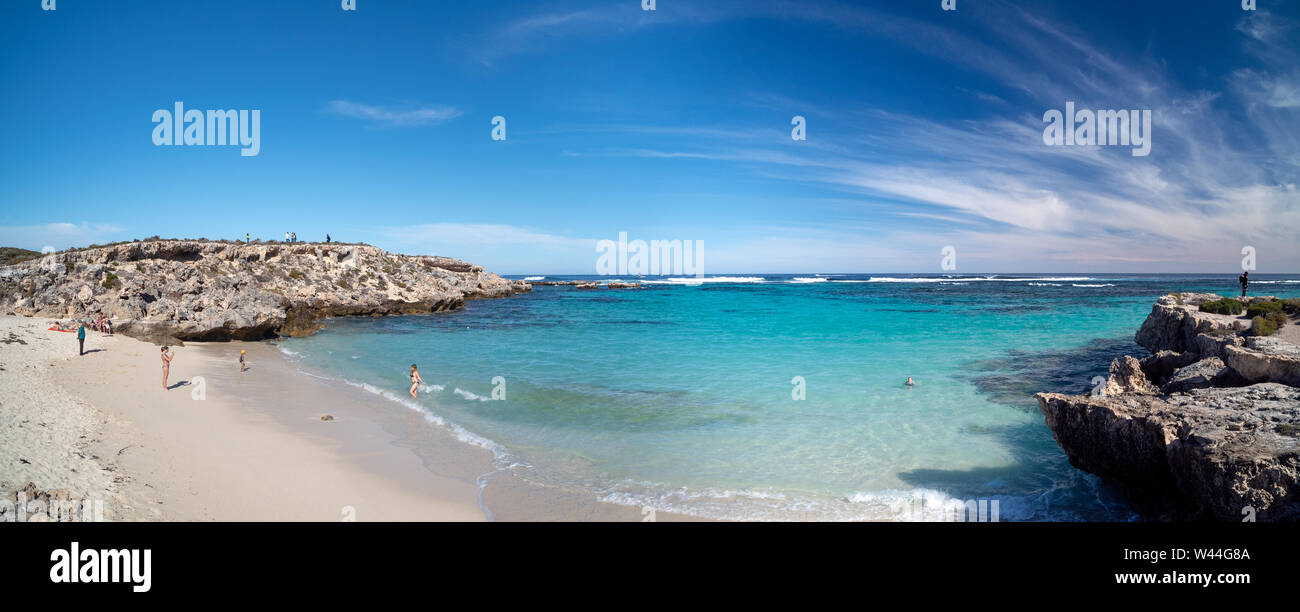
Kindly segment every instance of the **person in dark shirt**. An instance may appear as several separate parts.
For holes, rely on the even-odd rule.
[[[1243,274],[1239,277],[1239,281],[1242,290],[1241,297],[1246,297],[1246,294],[1249,281],[1248,276],[1248,271],[1243,271]]]

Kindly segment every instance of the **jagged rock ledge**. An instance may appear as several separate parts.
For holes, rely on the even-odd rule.
[[[1249,324],[1240,317],[1199,312],[1199,304],[1221,297],[1213,294],[1170,294],[1159,299],[1135,336],[1136,342],[1152,352],[1142,360],[1127,356],[1113,361],[1107,381],[1092,394],[1079,397],[1047,392],[1035,395],[1046,423],[1074,466],[1095,474],[1124,493],[1145,517],[1158,520],[1300,521],[1300,370],[1300,346],[1275,338],[1244,335]],[[1245,298],[1246,303],[1273,298]]]
[[[475,265],[446,257],[397,255],[366,245],[303,243],[244,243],[197,240],[147,240],[58,253],[0,268],[0,311],[30,316],[88,318],[102,312],[113,320],[116,331],[155,342],[182,341],[256,340],[284,335],[308,335],[321,328],[325,317],[429,313],[461,308],[468,299],[504,297],[531,290],[527,282],[506,280]]]

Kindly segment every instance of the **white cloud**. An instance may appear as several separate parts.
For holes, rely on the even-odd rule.
[[[461,116],[463,112],[455,108],[439,106],[404,108],[371,105],[341,100],[333,100],[327,106],[327,111],[340,116],[358,119],[395,127],[416,126],[442,122]]]
[[[102,244],[125,239],[123,228],[109,224],[84,222],[77,224],[66,222],[55,222],[43,224],[18,226],[0,226],[0,245],[17,247],[32,250],[41,250],[48,246],[52,246],[60,250],[72,247],[83,247],[93,244]]]

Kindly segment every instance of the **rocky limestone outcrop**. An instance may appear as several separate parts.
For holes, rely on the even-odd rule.
[[[1250,382],[1274,381],[1293,386],[1300,386],[1300,347],[1275,338],[1265,337],[1251,337],[1246,340],[1246,346],[1229,346],[1224,349],[1225,360],[1230,368]]]
[[[332,316],[405,314],[436,312],[459,308],[469,299],[504,297],[532,289],[526,282],[506,280],[469,263],[444,257],[396,255],[368,245],[293,243],[238,243],[197,240],[148,240],[53,254],[0,269],[0,311],[30,316],[87,318],[102,312],[113,320],[116,331],[151,340],[252,340],[281,335],[308,335],[321,327],[320,319]]]
[[[1108,380],[1091,395],[1077,396],[1040,392],[1036,397],[1046,423],[1074,466],[1097,475],[1123,492],[1146,517],[1153,519],[1239,521],[1248,514],[1262,521],[1300,521],[1300,362],[1300,348],[1275,338],[1244,337],[1241,317],[1198,312],[1199,303],[1220,298],[1212,294],[1175,294],[1161,297],[1137,333],[1137,342],[1153,353],[1140,361],[1128,355],[1112,362]]]
[[[1154,353],[1165,349],[1179,353],[1191,350],[1201,352],[1198,337],[1203,334],[1207,336],[1207,341],[1231,335],[1249,328],[1250,322],[1238,316],[1201,312],[1198,308],[1201,303],[1221,299],[1220,295],[1209,293],[1166,294],[1158,299],[1151,312],[1141,326],[1135,337],[1135,342]],[[1246,306],[1256,301],[1269,301],[1276,299],[1271,296],[1239,298]]]

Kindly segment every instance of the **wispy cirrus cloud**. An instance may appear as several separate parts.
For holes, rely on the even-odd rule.
[[[1168,63],[1149,56],[1134,57],[1107,52],[1068,24],[1053,23],[1027,10],[988,15],[981,25],[978,12],[967,26],[986,27],[997,46],[926,23],[909,35],[920,52],[951,58],[1005,94],[988,103],[975,118],[941,119],[879,109],[823,108],[816,113],[816,137],[793,146],[788,139],[700,137],[658,143],[652,148],[607,149],[596,154],[641,157],[671,163],[698,160],[732,164],[767,178],[850,192],[881,217],[909,217],[913,222],[869,232],[903,248],[954,243],[990,264],[986,269],[1011,270],[1046,261],[1055,269],[1145,265],[1148,269],[1219,269],[1233,266],[1244,244],[1271,254],[1271,270],[1300,267],[1293,236],[1300,235],[1300,95],[1293,22],[1263,12],[1246,16],[1238,27],[1246,65],[1223,75],[1224,91],[1189,87],[1173,75]],[[1084,108],[1150,108],[1154,116],[1154,155],[1138,159],[1115,147],[1046,147],[1041,141],[1044,110],[1061,108],[1069,100]],[[792,15],[891,37],[896,27],[854,7],[793,10]],[[812,106],[773,95],[778,105],[799,113]],[[746,129],[743,125],[708,126],[717,135]],[[1058,58],[1071,57],[1071,70],[1061,72]],[[914,206],[911,214],[895,203]]]
[[[326,111],[337,116],[358,119],[389,127],[399,127],[420,126],[447,121],[463,115],[463,111],[452,107],[440,106],[405,107],[373,105],[343,100],[332,100],[326,107]]]

